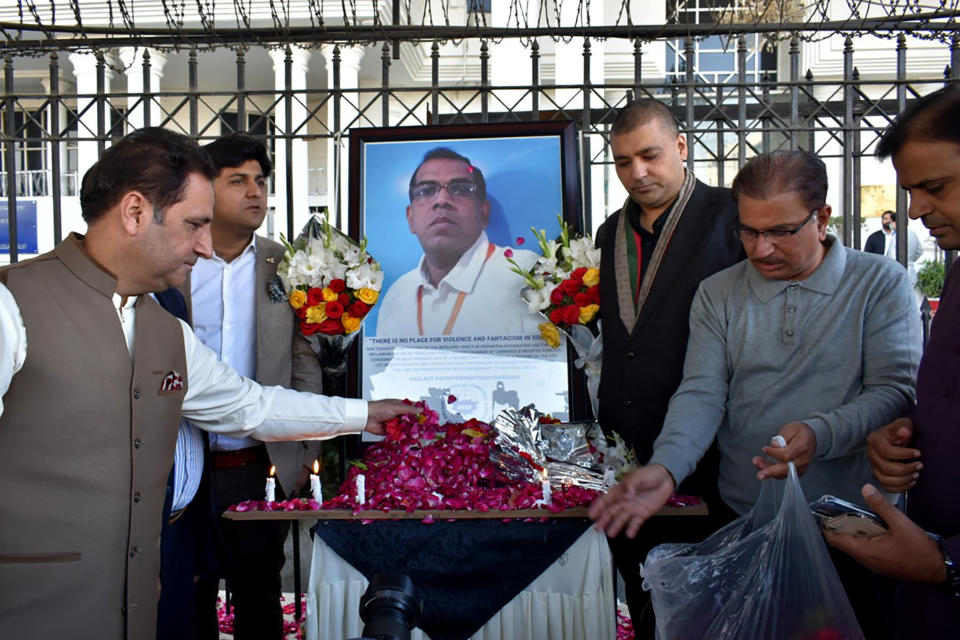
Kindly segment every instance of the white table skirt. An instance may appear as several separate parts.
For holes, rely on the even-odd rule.
[[[470,640],[614,640],[616,634],[614,593],[611,557],[605,536],[591,527],[557,560],[506,605],[472,636]],[[314,536],[314,546],[310,570],[306,609],[306,640],[342,640],[361,636],[362,622],[359,617],[360,599],[368,584],[366,578],[337,554],[318,536]],[[419,628],[412,632],[412,640],[430,640]]]

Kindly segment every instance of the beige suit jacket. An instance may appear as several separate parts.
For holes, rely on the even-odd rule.
[[[277,385],[317,393],[322,391],[321,370],[318,358],[307,341],[298,331],[294,313],[286,300],[272,301],[268,293],[268,284],[276,275],[277,266],[283,257],[285,249],[280,243],[255,235],[256,251],[255,282],[256,328],[256,380],[263,385]],[[266,446],[272,462],[277,468],[277,478],[285,493],[291,498],[305,466],[309,467],[318,456],[320,447],[319,441],[267,442]],[[191,281],[189,276],[181,289],[186,301],[188,320],[192,325]]]

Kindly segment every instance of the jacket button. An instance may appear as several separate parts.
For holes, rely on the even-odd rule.
[[[133,545],[130,549],[129,554],[130,558],[133,558],[138,555],[140,551],[138,547]]]
[[[631,351],[630,351],[626,353],[626,357],[629,359],[634,359],[637,357],[636,356],[635,352]]]
[[[133,395],[134,399],[140,399],[141,395],[141,391],[137,388],[136,387],[133,391]]]
[[[137,438],[134,441],[134,446],[136,449],[140,449],[143,445],[143,443],[141,439]]]
[[[140,503],[142,499],[142,496],[140,492],[135,492],[133,496],[133,499],[135,503]]]
[[[625,400],[624,405],[627,408],[629,408],[633,406],[633,401],[628,399],[629,400]]]

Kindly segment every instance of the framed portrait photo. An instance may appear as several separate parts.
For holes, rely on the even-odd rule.
[[[350,236],[367,238],[367,249],[383,267],[384,280],[379,299],[365,322],[359,350],[361,396],[367,399],[398,397],[424,401],[440,413],[441,421],[490,420],[505,408],[535,404],[539,410],[561,419],[583,417],[582,396],[565,344],[553,349],[541,338],[538,326],[545,318],[531,311],[520,295],[525,281],[513,269],[529,270],[542,253],[532,229],[542,230],[550,239],[559,236],[561,216],[573,229],[583,229],[576,125],[572,122],[523,123],[354,129],[350,133]]]

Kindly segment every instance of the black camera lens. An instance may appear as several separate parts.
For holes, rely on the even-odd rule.
[[[363,634],[364,638],[374,638],[380,640],[408,640],[422,613],[422,601],[417,595],[413,583],[407,575],[397,572],[384,572],[374,576],[367,589],[361,598],[360,607],[360,616],[364,623]]]

